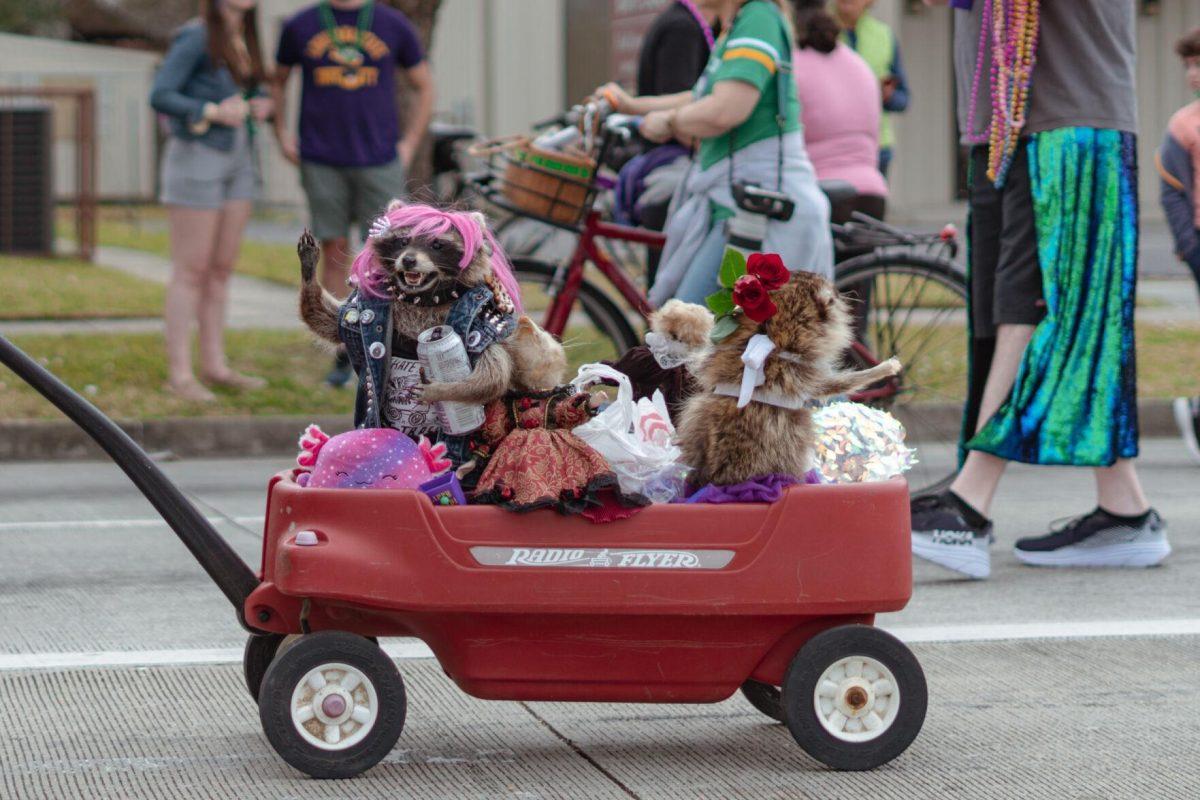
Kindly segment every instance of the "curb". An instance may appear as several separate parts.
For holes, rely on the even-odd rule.
[[[287,416],[172,418],[118,421],[118,425],[149,453],[181,458],[223,457],[290,456],[297,452],[297,441],[306,426],[315,422],[330,436],[352,428],[350,416],[332,416]],[[0,462],[13,461],[103,459],[107,456],[79,427],[66,420],[32,420],[28,421],[0,421]],[[1169,399],[1153,399],[1139,402],[1140,433],[1145,437],[1174,437],[1178,434]],[[960,407],[948,405],[928,408],[921,415],[928,421],[932,418],[951,440],[956,435],[960,417]]]

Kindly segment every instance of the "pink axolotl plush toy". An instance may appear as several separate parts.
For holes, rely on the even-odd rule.
[[[417,489],[432,478],[445,473],[453,465],[445,456],[445,444],[432,445],[424,436],[418,444],[398,430],[387,428],[362,428],[329,437],[315,425],[309,425],[299,442],[301,450],[296,463],[305,470],[296,478],[299,485],[314,488],[330,488]]]

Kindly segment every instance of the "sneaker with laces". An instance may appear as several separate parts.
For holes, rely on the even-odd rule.
[[[1186,447],[1195,461],[1200,464],[1200,396],[1192,397],[1177,397],[1173,402],[1173,410],[1175,419]]]
[[[992,541],[992,523],[947,489],[941,493],[914,498],[911,503],[912,525],[912,551],[915,556],[976,579],[986,579],[990,574],[990,545]]]
[[[1089,513],[1069,520],[1044,536],[1019,539],[1014,549],[1015,557],[1025,564],[1043,566],[1110,567],[1150,567],[1160,563],[1172,552],[1166,536],[1166,524],[1158,513],[1152,509],[1140,518],[1118,517],[1098,508]]]

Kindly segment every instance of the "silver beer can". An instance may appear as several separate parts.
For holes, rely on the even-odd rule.
[[[426,379],[432,382],[450,383],[466,380],[473,370],[464,343],[450,325],[439,325],[423,331],[417,338],[417,355]],[[485,418],[484,406],[475,404],[447,401],[434,404],[443,431],[452,435],[462,435],[476,430],[483,425]]]

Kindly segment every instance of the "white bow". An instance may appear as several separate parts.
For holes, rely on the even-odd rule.
[[[737,406],[740,409],[748,405],[752,398],[754,389],[765,382],[764,364],[768,356],[775,348],[775,344],[766,334],[755,334],[748,342],[741,358],[744,366]]]

